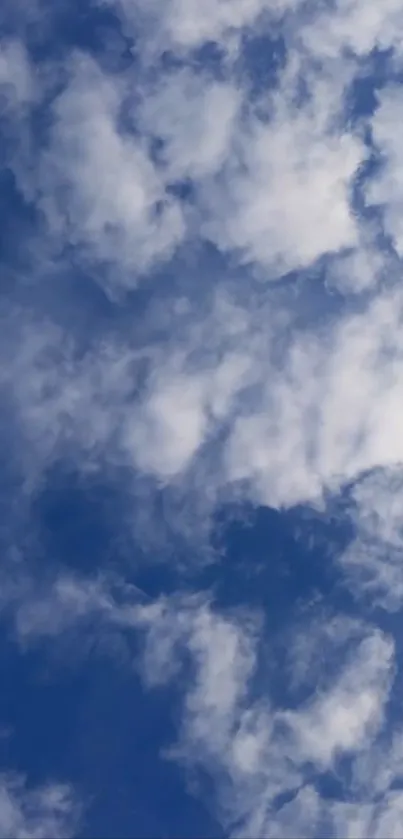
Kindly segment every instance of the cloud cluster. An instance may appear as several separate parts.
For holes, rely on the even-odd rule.
[[[204,595],[176,596],[145,603],[137,592],[127,589],[123,602],[115,598],[105,580],[93,583],[67,578],[48,591],[34,609],[31,600],[20,604],[16,628],[23,644],[50,634],[53,638],[89,615],[92,632],[99,632],[99,620],[113,632],[122,632],[130,649],[138,632],[143,639],[141,658],[136,661],[148,690],[173,681],[179,687],[183,718],[177,741],[164,758],[177,760],[194,773],[206,769],[215,780],[216,806],[226,830],[233,836],[253,835],[261,837],[302,835],[308,837],[331,836],[380,837],[385,829],[389,835],[399,836],[402,796],[398,789],[403,770],[402,734],[400,725],[383,727],[396,672],[395,646],[391,636],[359,620],[337,619],[329,622],[327,614],[305,629],[305,649],[290,650],[290,660],[296,652],[301,662],[308,662],[308,645],[311,659],[321,654],[326,641],[327,672],[314,681],[308,667],[299,677],[304,693],[280,704],[275,698],[264,661],[259,664],[264,625],[262,618],[245,611],[220,612]],[[326,792],[326,783],[336,785],[331,793]]]
[[[403,399],[402,178],[400,74],[403,15],[398,0],[342,0],[316,8],[299,0],[209,0],[207,6],[188,0],[122,0],[107,4],[119,23],[124,52],[114,64],[80,46],[38,57],[28,35],[5,39],[0,48],[0,111],[8,143],[4,165],[32,226],[24,265],[7,274],[0,321],[0,381],[5,433],[4,460],[19,473],[16,507],[27,509],[53,464],[64,459],[81,471],[124,470],[130,493],[177,493],[176,528],[186,534],[189,558],[196,554],[213,512],[230,498],[278,508],[323,504],[342,495],[355,538],[334,562],[355,602],[355,617],[343,610],[285,628],[287,697],[279,702],[262,661],[267,642],[266,621],[249,607],[227,612],[199,591],[152,599],[120,580],[119,596],[102,568],[85,580],[53,569],[37,580],[24,557],[16,569],[4,560],[1,602],[11,619],[22,648],[72,632],[84,637],[123,638],[127,660],[136,662],[147,690],[179,678],[181,725],[169,757],[214,777],[218,815],[232,836],[380,837],[401,835],[403,754],[401,721],[390,718],[389,704],[399,678],[399,639],[388,634],[373,607],[400,613],[402,606]],[[31,837],[72,835],[76,810],[70,790],[52,786],[34,791],[6,774],[0,787],[0,834]],[[263,71],[250,66],[252,52],[264,54]],[[385,61],[386,77],[373,77],[375,61]],[[365,81],[371,103],[357,101]],[[148,519],[146,529],[157,530],[166,522]],[[185,524],[187,509],[193,509],[192,529]]]
[[[209,0],[207,7],[202,12],[195,0],[171,0],[166,4],[159,0],[155,0],[146,6],[136,0],[118,0],[117,6],[126,25],[137,34],[140,18],[144,26],[147,26],[149,38],[154,51],[164,50],[168,47],[178,51],[189,51],[209,42],[215,42],[232,51],[236,49],[244,31],[255,26],[265,13],[276,19],[289,9],[297,8],[302,0],[226,0]]]
[[[138,91],[131,73],[109,74],[84,54],[74,54],[65,70],[67,81],[50,105],[50,123],[44,148],[35,149],[36,170],[13,161],[18,184],[46,219],[48,237],[60,248],[70,247],[111,294],[139,282],[139,277],[187,242],[209,241],[247,266],[250,278],[278,280],[288,271],[311,268],[327,255],[330,280],[348,291],[373,287],[383,270],[384,256],[376,249],[365,220],[354,212],[351,189],[369,152],[360,132],[341,122],[346,91],[354,76],[355,62],[324,57],[325,67],[314,64],[313,34],[324,25],[324,13],[290,31],[291,44],[300,48],[290,53],[278,85],[257,106],[248,106],[248,89],[235,83],[230,64],[225,80],[217,80],[205,69],[174,67],[150,83],[146,74]],[[138,403],[128,403],[129,373],[120,374],[134,362],[132,345],[98,349],[78,364],[63,363],[47,348],[32,351],[32,332],[26,333],[25,371],[17,361],[16,398],[26,424],[43,439],[57,438],[66,417],[72,434],[81,437],[86,423],[97,448],[116,438],[136,467],[166,480],[184,473],[207,441],[225,429],[220,480],[252,482],[252,494],[271,504],[289,504],[319,496],[323,489],[348,481],[367,469],[399,461],[399,450],[386,451],[398,417],[399,293],[391,291],[364,304],[360,313],[334,318],[325,341],[320,319],[309,332],[288,337],[295,311],[286,327],[275,295],[262,296],[259,312],[252,309],[245,290],[242,306],[232,306],[234,324],[217,319],[214,303],[203,320],[187,301],[194,323],[183,332],[183,319],[174,309],[168,347],[153,349],[146,390]],[[365,186],[366,201],[382,203],[387,174],[385,168]],[[387,117],[387,99],[372,118],[375,143],[382,144],[381,124]],[[236,14],[231,4],[215,4],[210,23]],[[173,187],[191,181],[195,199],[189,204],[178,196]],[[280,362],[271,360],[272,333],[286,345]],[[21,100],[25,95],[18,81],[28,60],[20,51],[15,87]],[[243,3],[239,26],[262,10]],[[214,330],[214,357],[206,363],[206,338]],[[383,362],[383,332],[386,322],[392,346]],[[16,47],[8,47],[3,60],[12,70]],[[49,347],[61,342],[66,355],[66,336],[49,336]],[[385,212],[385,230],[389,230],[394,198]],[[192,268],[196,283],[206,283],[209,278]],[[221,285],[235,287],[230,274],[219,278]],[[332,32],[337,30],[333,12],[325,18]],[[238,335],[228,350],[229,329]],[[298,94],[303,73],[307,91]],[[245,392],[255,390],[251,407]],[[388,167],[396,158],[389,148]],[[396,192],[397,177],[388,176]]]
[[[170,618],[168,625],[166,612],[152,615],[146,650],[146,675],[150,683],[172,676],[173,668],[167,669],[169,654],[177,656],[184,635],[196,669],[184,699],[183,728],[175,756],[189,764],[207,766],[215,777],[222,817],[232,835],[277,836],[302,835],[311,837],[324,835],[365,837],[368,824],[381,825],[386,813],[392,830],[398,830],[401,796],[391,794],[392,806],[388,800],[388,791],[401,770],[397,756],[399,749],[397,738],[391,748],[377,741],[393,677],[394,657],[393,642],[386,636],[365,626],[355,627],[362,636],[351,650],[338,657],[338,674],[293,709],[274,706],[270,700],[270,685],[263,696],[253,696],[251,679],[256,662],[256,626],[238,617],[221,615],[204,604],[185,604],[185,609]],[[353,799],[347,804],[342,793],[339,800],[322,795],[315,776],[335,772],[339,759],[344,756],[350,759],[356,788]],[[360,778],[360,770],[380,747],[384,761],[382,773]],[[164,657],[161,661],[159,624],[163,619]],[[362,821],[361,832],[354,833],[354,821]],[[373,800],[382,795],[378,803]]]

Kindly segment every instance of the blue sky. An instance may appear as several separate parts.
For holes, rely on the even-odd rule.
[[[402,839],[403,831],[402,611],[403,607],[403,151],[403,13],[400,0],[204,0],[4,0],[0,13],[0,393],[0,677],[0,837],[76,839],[294,838]]]

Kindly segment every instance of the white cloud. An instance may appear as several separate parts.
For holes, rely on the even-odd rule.
[[[34,198],[46,217],[50,236],[62,237],[62,242],[84,247],[84,256],[111,264],[120,273],[115,285],[135,285],[138,274],[163,257],[167,258],[184,234],[184,223],[179,205],[165,194],[164,186],[148,155],[144,143],[119,130],[118,122],[125,89],[121,79],[104,74],[94,62],[84,55],[76,55],[71,59],[70,76],[66,89],[56,98],[53,107],[53,124],[48,148],[43,151],[34,173],[18,171],[19,181],[27,196]]]
[[[155,90],[147,92],[139,109],[139,119],[143,129],[164,141],[164,147],[160,155],[166,166],[165,176],[167,180],[173,181],[188,177],[196,180],[212,174],[220,169],[228,153],[233,132],[236,128],[235,121],[241,96],[233,85],[215,81],[185,70],[169,74],[161,80]]]
[[[314,16],[312,24],[302,30],[302,38],[306,46],[315,54],[325,58],[339,58],[343,50],[349,49],[359,56],[363,56],[370,53],[374,48],[385,49],[392,47],[400,48],[402,39],[403,16],[401,6],[397,0],[377,0],[369,5],[365,0],[339,0],[331,6],[320,9],[318,14]]]
[[[140,671],[149,690],[173,679],[181,693],[181,721],[177,741],[166,755],[197,771],[198,766],[212,774],[216,785],[218,813],[225,829],[238,838],[250,835],[259,837],[303,835],[318,838],[330,824],[333,828],[326,835],[377,838],[385,830],[397,830],[402,797],[392,790],[403,774],[402,737],[397,726],[391,740],[383,722],[395,669],[394,647],[390,638],[374,627],[339,617],[326,652],[327,679],[319,685],[312,670],[306,685],[309,695],[289,708],[273,703],[271,683],[261,660],[257,679],[256,668],[264,627],[259,618],[243,612],[221,612],[202,595],[175,596],[145,603],[136,590],[124,585],[117,600],[106,578],[93,582],[66,577],[38,596],[32,591],[23,593],[17,613],[16,629],[23,645],[37,641],[47,635],[54,638],[87,617],[85,635],[81,629],[81,648],[87,634],[123,633],[129,649],[139,649],[131,633],[144,635]],[[344,796],[327,800],[317,782],[322,771],[334,772],[339,755],[352,759],[352,781]],[[320,653],[328,617],[324,616],[312,629],[311,641],[315,659]],[[116,657],[115,646],[110,644],[110,654]]]
[[[0,775],[0,838],[7,839],[12,836],[18,839],[46,839],[50,836],[60,839],[67,839],[75,834],[78,823],[79,809],[73,793],[69,786],[65,785],[50,784],[40,787],[29,787],[22,776],[11,774]]]
[[[364,292],[376,286],[388,270],[392,270],[388,264],[387,256],[375,247],[371,241],[366,241],[365,237],[358,247],[336,256],[330,263],[326,271],[326,277],[325,281],[328,288],[340,291],[342,295],[349,295]]]
[[[255,25],[262,13],[268,13],[275,16],[279,16],[289,9],[297,8],[302,0],[208,0],[202,8],[195,0],[169,0],[165,3],[160,0],[151,0],[146,7],[138,0],[117,0],[116,5],[129,29],[136,31],[144,20],[150,25],[154,24],[152,39],[153,47],[161,52],[168,46],[178,50],[190,50],[210,41],[217,42],[230,51],[237,46],[242,31]]]
[[[355,487],[352,498],[351,516],[355,529],[355,537],[341,558],[341,563],[353,592],[357,597],[364,596],[392,611],[399,611],[402,605],[403,593],[403,559],[402,474],[401,467],[398,463],[395,469],[385,469],[368,475]]]
[[[251,377],[252,359],[246,352],[229,352],[223,355],[222,360],[213,366],[206,365],[192,373],[186,370],[187,364],[186,355],[173,354],[172,360],[168,357],[166,365],[162,363],[154,381],[150,381],[150,390],[139,410],[128,413],[123,435],[123,444],[140,467],[165,479],[183,472],[189,465],[193,457],[208,438],[210,428],[213,432],[219,423],[226,420],[237,394]]]
[[[397,466],[403,457],[399,443],[402,406],[400,383],[402,365],[401,324],[402,301],[399,290],[374,299],[359,313],[334,320],[325,333],[291,332],[292,318],[288,317],[286,340],[280,311],[264,308],[249,314],[232,306],[223,314],[218,303],[209,314],[194,318],[190,327],[161,348],[138,350],[114,341],[104,348],[97,343],[88,354],[78,361],[60,332],[32,325],[16,332],[15,354],[8,346],[9,362],[2,371],[3,386],[12,391],[20,429],[40,468],[61,451],[85,452],[113,463],[124,458],[127,465],[149,472],[165,481],[178,478],[191,468],[196,479],[202,466],[197,457],[210,438],[216,439],[214,459],[221,465],[210,474],[209,492],[229,490],[239,481],[246,481],[244,492],[254,499],[276,506],[320,499],[324,489],[334,490],[372,468]],[[152,367],[140,399],[133,399],[138,362],[148,355]]]
[[[403,115],[403,99],[400,88],[396,86],[388,86],[378,94],[379,106],[372,118],[371,124],[374,142],[380,154],[380,169],[368,183],[366,190],[366,199],[369,205],[379,205],[382,209],[385,231],[391,237],[392,243],[401,258],[403,251],[403,231],[401,215],[403,197],[402,154],[399,140]]]
[[[393,659],[393,643],[380,635],[375,634],[364,640],[354,651],[351,662],[349,662],[329,693],[318,697],[308,709],[289,717],[289,722],[299,743],[299,752],[308,759],[317,761],[325,766],[331,765],[338,752],[358,751],[379,728],[382,723],[383,710],[390,686],[391,666]]]
[[[33,98],[35,87],[35,80],[24,45],[19,40],[9,40],[0,44],[0,106],[2,110],[4,106],[8,107],[27,103]]]
[[[347,316],[328,330],[326,336],[320,331],[317,338],[297,336],[284,358],[281,370],[266,368],[266,383],[262,388],[262,400],[259,410],[236,418],[226,454],[229,478],[251,481],[259,498],[269,504],[291,504],[318,497],[324,487],[335,489],[364,472],[380,466],[392,466],[401,463],[402,456],[399,431],[402,407],[400,383],[402,356],[399,326],[401,319],[401,298],[398,292],[374,300],[360,314]]]
[[[337,651],[338,676],[322,691],[315,694],[315,682],[311,687],[311,699],[294,710],[276,709],[271,706],[270,684],[264,695],[252,696],[251,689],[257,641],[256,624],[249,626],[234,615],[225,617],[195,599],[192,605],[176,603],[172,612],[164,610],[161,634],[158,628],[161,614],[148,611],[150,626],[146,650],[147,672],[153,672],[153,661],[158,662],[158,674],[171,679],[176,670],[166,664],[170,654],[176,662],[182,660],[181,645],[191,656],[195,670],[189,676],[184,700],[182,730],[179,745],[171,754],[188,764],[205,766],[216,779],[224,824],[237,836],[294,836],[320,836],[326,822],[344,824],[334,836],[355,835],[358,825],[376,824],[379,831],[385,818],[396,824],[397,804],[388,791],[400,771],[398,740],[390,750],[376,744],[393,676],[394,654],[392,641],[381,633],[361,626],[364,637],[358,645],[354,643],[346,658]],[[310,779],[309,761],[316,763],[319,769],[332,769],[339,754],[352,755],[362,800],[355,805],[336,800],[326,800]],[[277,796],[288,793],[293,802],[279,807]],[[364,777],[359,766],[369,766],[373,759],[374,770]],[[160,641],[169,637],[175,640],[168,648],[166,639],[161,657]],[[377,805],[371,801],[381,794],[386,797]],[[355,636],[350,634],[347,625],[345,639],[349,641]],[[381,748],[382,760],[376,754]]]
[[[136,461],[143,468],[158,475],[169,478],[184,469],[203,441],[207,430],[207,419],[205,408],[204,384],[202,380],[184,375],[178,375],[156,387],[147,400],[142,415],[137,413],[133,418],[128,418],[126,442],[128,450],[133,452]]]
[[[79,622],[95,614],[101,622],[106,617],[112,619],[116,607],[101,580],[94,580],[82,581],[67,576],[56,579],[51,587],[47,587],[42,591],[35,591],[35,584],[26,586],[22,583],[22,589],[17,585],[14,590],[3,592],[3,598],[16,600],[15,619],[15,626],[18,637],[22,644],[29,644],[33,638],[37,639],[42,637],[57,636],[72,627],[76,628]]]
[[[206,458],[210,464],[209,439],[214,440],[214,469],[210,466],[208,486],[203,485],[203,497],[229,493],[242,480],[244,496],[275,506],[320,500],[324,489],[335,490],[373,468],[396,467],[403,460],[399,430],[402,418],[401,381],[402,361],[401,321],[402,305],[400,290],[372,299],[360,313],[335,318],[325,331],[293,331],[291,314],[285,322],[279,310],[269,304],[254,312],[217,302],[207,314],[194,315],[185,331],[181,325],[162,348],[137,350],[116,340],[103,347],[97,342],[86,356],[77,360],[61,332],[33,323],[22,330],[16,322],[14,341],[8,345],[1,377],[3,387],[12,393],[12,404],[16,410],[16,432],[21,435],[18,458],[23,460],[25,473],[37,474],[63,451],[85,464],[87,455],[107,463],[125,462],[135,475],[138,468],[165,481],[180,481],[191,473],[194,489],[202,487]],[[139,361],[147,356],[151,372],[138,399],[133,397]]]
[[[288,271],[308,266],[325,253],[338,251],[358,244],[357,224],[350,206],[350,191],[353,179],[365,155],[364,146],[350,133],[333,132],[324,125],[320,111],[321,103],[314,102],[310,108],[284,110],[284,104],[275,102],[272,117],[266,124],[256,120],[238,139],[239,156],[230,157],[225,168],[224,189],[212,189],[205,194],[210,216],[206,222],[205,231],[220,247],[230,250],[239,249],[242,259],[267,270],[267,278],[277,278]],[[334,92],[331,86],[326,93],[334,108]]]
[[[13,162],[19,184],[44,213],[52,243],[76,246],[84,262],[108,263],[108,284],[113,290],[136,285],[139,275],[170,259],[179,245],[209,238],[230,260],[213,275],[190,259],[184,268],[189,299],[183,307],[167,304],[168,338],[153,342],[154,314],[144,316],[140,348],[135,314],[132,332],[95,342],[81,357],[62,330],[30,320],[1,342],[1,383],[15,419],[19,463],[26,483],[33,483],[57,456],[66,454],[84,469],[89,461],[124,464],[135,478],[138,470],[179,489],[189,505],[203,510],[239,489],[239,497],[278,507],[317,502],[326,490],[338,492],[348,481],[358,482],[350,499],[356,538],[340,560],[353,593],[398,611],[403,603],[402,546],[403,296],[387,273],[388,261],[377,245],[376,230],[353,209],[352,190],[368,152],[362,131],[344,122],[345,95],[357,72],[356,59],[342,57],[347,48],[363,58],[376,46],[401,48],[402,12],[397,0],[372,3],[342,0],[309,17],[287,17],[288,56],[277,87],[251,103],[232,60],[246,31],[250,34],[260,14],[295,10],[299,3],[241,0],[200,2],[149,2],[140,26],[144,40],[137,69],[108,75],[84,55],[72,55],[66,68],[66,86],[53,102],[48,146],[37,154],[35,172],[26,168],[26,158]],[[180,731],[169,755],[213,774],[224,829],[235,836],[366,837],[401,836],[403,756],[400,722],[391,735],[384,720],[398,658],[391,639],[375,627],[342,614],[287,631],[290,701],[276,702],[261,654],[262,628],[255,616],[221,611],[203,596],[177,596],[150,602],[124,583],[120,601],[102,573],[89,580],[65,576],[42,584],[21,564],[23,580],[4,580],[1,603],[13,606],[16,633],[23,646],[79,628],[81,650],[85,633],[124,636],[133,665],[133,633],[143,632],[141,672],[148,689],[175,678],[182,694]],[[369,177],[364,193],[368,205],[381,205],[385,229],[399,258],[402,252],[402,161],[399,143],[402,102],[400,88],[388,86],[379,96],[379,107],[368,123],[382,157],[380,170]],[[67,836],[73,831],[73,793],[57,786],[32,791],[6,776],[0,788],[0,834],[24,837]],[[256,290],[255,278],[280,280],[285,271],[314,268],[323,256],[324,281],[347,293],[371,290],[352,310],[341,306],[323,321],[312,297],[285,285]],[[183,55],[211,38],[228,50],[223,82],[193,64],[149,81],[147,59],[168,46]],[[30,103],[35,85],[24,47],[11,41],[0,50],[0,79],[10,104]],[[330,801],[321,788],[321,773],[336,772],[340,756],[351,766],[351,786]],[[188,214],[166,185],[183,178],[194,180],[194,205]],[[140,4],[127,0],[119,5],[135,29]],[[158,163],[149,148],[156,137],[163,140]],[[149,363],[137,392],[139,358]],[[136,131],[123,127],[124,117],[132,117]]]

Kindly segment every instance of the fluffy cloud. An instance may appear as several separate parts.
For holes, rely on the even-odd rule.
[[[163,184],[149,157],[145,144],[119,131],[118,122],[125,90],[121,81],[106,75],[87,55],[72,55],[68,85],[54,101],[52,125],[47,146],[42,150],[40,163],[35,172],[26,171],[16,164],[19,183],[28,200],[34,200],[47,220],[48,235],[55,238],[58,247],[68,244],[83,248],[84,260],[89,258],[109,265],[117,260],[125,278],[124,284],[135,285],[138,274],[163,257],[167,257],[183,236],[184,224],[180,207],[165,193]]]
[[[190,767],[207,769],[216,778],[219,810],[224,825],[235,835],[288,836],[297,831],[307,836],[319,836],[325,825],[332,825],[332,836],[364,836],[369,825],[391,825],[390,830],[397,824],[401,797],[391,789],[403,771],[401,737],[396,730],[391,743],[381,734],[386,704],[393,684],[395,664],[393,642],[387,635],[364,624],[340,619],[333,627],[327,658],[335,670],[318,690],[310,678],[308,697],[291,708],[273,703],[270,686],[261,670],[256,682],[257,655],[264,636],[262,620],[248,612],[222,613],[200,594],[145,603],[128,587],[124,602],[116,600],[105,580],[92,583],[67,578],[58,582],[34,607],[32,597],[20,604],[16,628],[24,644],[49,634],[55,637],[86,615],[91,617],[87,630],[94,633],[98,621],[128,635],[140,633],[144,639],[140,673],[149,689],[173,679],[182,687],[182,721],[178,741],[166,755]],[[352,762],[354,800],[327,799],[314,779],[311,766],[315,765],[319,780],[322,773],[336,773],[340,755]],[[326,626],[319,623],[310,638],[318,654]],[[260,685],[267,684],[263,694]]]
[[[160,81],[155,90],[148,91],[140,105],[138,117],[143,129],[163,143],[160,158],[165,165],[164,177],[172,182],[187,178],[198,180],[219,171],[228,154],[232,137],[236,127],[235,121],[241,97],[235,86],[227,83],[220,82],[184,70],[177,72],[173,72]]]
[[[326,253],[352,248],[358,244],[358,229],[350,204],[350,194],[353,180],[366,155],[365,149],[356,137],[350,133],[335,132],[331,125],[337,111],[341,93],[339,81],[331,78],[324,85],[313,78],[309,101],[296,110],[293,98],[302,66],[285,73],[285,86],[274,94],[267,121],[255,120],[239,135],[237,154],[228,158],[219,190],[214,188],[207,195],[210,217],[206,223],[206,231],[222,248],[239,250],[243,259],[267,270],[267,278],[276,278],[294,269],[304,268]]]
[[[118,0],[117,5],[127,26],[136,33],[139,26],[139,21],[146,22],[152,33],[150,40],[155,49],[162,50],[168,46],[178,50],[189,50],[200,46],[207,42],[217,42],[230,50],[236,47],[243,30],[254,25],[263,13],[279,16],[289,9],[298,7],[302,0],[209,0],[202,12],[196,0],[170,0],[167,4],[158,0],[154,0],[145,7],[137,0]]]
[[[227,455],[230,473],[234,479],[253,479],[260,488],[260,497],[270,504],[293,503],[320,495],[322,487],[332,488],[352,480],[363,472],[377,467],[398,465],[401,460],[397,430],[400,416],[400,376],[401,354],[399,325],[401,316],[400,292],[376,299],[361,313],[346,317],[324,336],[320,333],[317,339],[297,338],[284,361],[281,371],[276,370],[263,390],[263,402],[260,412],[237,418]]]
[[[393,639],[373,626],[340,615],[331,621],[326,614],[318,615],[304,638],[297,627],[287,627],[286,646],[294,636],[295,652],[303,668],[298,678],[306,683],[300,698],[296,693],[291,703],[275,700],[270,679],[271,663],[261,658],[266,636],[263,617],[244,610],[220,611],[205,594],[175,595],[152,601],[127,583],[115,591],[106,577],[92,580],[60,576],[49,589],[20,588],[15,608],[17,636],[24,647],[50,637],[55,642],[68,631],[79,629],[81,651],[93,636],[105,638],[102,649],[116,659],[115,637],[122,635],[128,651],[120,665],[136,664],[148,690],[174,680],[179,696],[181,721],[177,741],[164,756],[196,771],[208,771],[215,780],[219,818],[226,830],[236,837],[252,835],[261,837],[303,835],[307,837],[332,836],[379,837],[384,829],[397,837],[402,798],[396,787],[403,775],[402,738],[399,726],[384,726],[387,704],[395,685],[396,660]],[[328,797],[321,787],[323,777],[342,785],[337,795]],[[321,661],[325,638],[326,672]],[[345,778],[340,758],[350,767]],[[318,678],[312,668],[313,661],[319,662]]]
[[[379,92],[373,115],[346,120],[346,101],[377,50],[393,49],[394,73],[401,56],[402,12],[396,0],[372,3],[344,0],[311,12],[298,1],[210,0],[207,6],[179,0],[141,4],[122,0],[116,6],[128,37],[139,37],[137,61],[121,72],[102,69],[96,57],[73,51],[62,69],[56,62],[35,78],[25,44],[7,40],[0,52],[0,81],[5,118],[20,129],[23,142],[10,152],[10,164],[23,197],[40,218],[29,295],[20,276],[2,317],[0,381],[4,408],[12,418],[8,456],[18,464],[25,503],[53,462],[62,456],[82,469],[124,466],[133,492],[137,479],[178,493],[177,519],[184,532],[185,504],[205,521],[219,503],[233,497],[279,508],[316,503],[350,485],[346,503],[356,535],[337,563],[358,604],[402,610],[402,410],[401,155],[398,136],[402,112],[400,86],[389,83]],[[152,600],[124,580],[118,595],[101,568],[88,580],[54,572],[37,581],[24,561],[11,571],[7,558],[2,574],[2,606],[12,611],[15,633],[23,647],[73,631],[83,637],[122,637],[132,665],[139,636],[143,644],[139,668],[148,690],[181,676],[180,727],[169,757],[214,777],[221,822],[233,836],[400,836],[402,819],[402,728],[387,713],[401,650],[382,628],[343,612],[286,630],[287,697],[277,702],[261,655],[267,641],[264,620],[248,609],[226,612],[201,592]],[[0,788],[0,834],[22,836],[71,835],[75,811],[71,791],[56,787],[33,790],[6,775]],[[50,275],[56,286],[71,258],[110,295],[115,321],[78,340],[72,324],[58,324],[46,291]],[[284,39],[285,60],[254,98],[243,72],[245,38],[254,39],[257,21],[265,33]],[[199,60],[196,50],[213,40],[222,59],[218,72]],[[47,112],[40,148],[31,126]],[[201,531],[194,527],[188,542],[193,552]],[[146,297],[132,297],[141,276]],[[329,777],[339,791],[326,794]],[[60,84],[50,85],[52,67]],[[153,304],[163,285],[160,308]]]
[[[25,779],[21,776],[9,774],[3,774],[0,779],[0,836],[6,838],[11,836],[21,839],[45,839],[50,836],[60,839],[66,839],[73,836],[77,827],[78,807],[71,789],[67,786],[51,784],[42,787],[30,788],[26,785]]]
[[[291,715],[291,728],[295,728],[301,751],[310,759],[314,759],[326,766],[332,763],[338,751],[356,750],[366,738],[369,730],[378,728],[382,721],[379,715],[382,709],[389,685],[388,680],[393,652],[393,646],[380,636],[375,635],[360,644],[354,652],[351,663],[347,666],[329,694],[321,696],[308,710],[297,717],[295,723]]]
[[[285,342],[280,356],[275,341],[282,332],[268,308],[237,322],[237,307],[229,308],[227,323],[222,323],[219,303],[197,326],[180,335],[180,351],[174,335],[162,354],[157,347],[143,353],[130,345],[102,347],[97,344],[78,362],[62,334],[44,330],[39,337],[34,324],[22,334],[22,343],[2,377],[12,394],[26,438],[46,457],[72,444],[112,460],[128,456],[132,466],[168,480],[200,466],[196,457],[210,438],[226,430],[217,444],[222,467],[211,479],[217,489],[245,480],[250,496],[275,506],[319,499],[326,488],[332,490],[374,468],[397,466],[403,457],[399,447],[401,354],[400,328],[402,304],[399,290],[374,299],[361,312],[333,321],[326,333],[298,331]],[[140,400],[133,397],[138,363],[147,356],[152,363]],[[203,342],[207,333],[216,344],[210,353]],[[263,332],[262,319],[267,323],[267,336]]]
[[[371,286],[382,262],[352,206],[351,190],[358,171],[369,151],[349,126],[340,127],[345,90],[354,75],[354,66],[319,69],[311,62],[311,45],[287,61],[279,86],[260,104],[264,110],[245,109],[245,91],[192,68],[171,71],[151,85],[145,82],[144,95],[131,97],[131,75],[107,74],[84,55],[73,56],[67,69],[67,83],[53,102],[48,140],[35,175],[16,166],[20,183],[46,216],[50,238],[74,247],[86,265],[94,261],[100,282],[115,290],[137,282],[139,273],[168,258],[188,235],[203,235],[251,265],[261,278],[279,279],[284,272],[310,266],[328,253],[335,254],[330,273],[340,287],[359,289]],[[64,362],[53,362],[52,342],[65,344],[65,336],[49,337],[49,347],[32,351],[32,335],[28,334],[23,362],[13,363],[12,385],[28,432],[46,444],[65,436],[83,438],[99,449],[113,439],[136,467],[169,481],[187,470],[208,440],[230,431],[222,452],[222,472],[213,480],[224,485],[239,480],[252,484],[252,495],[272,504],[289,504],[320,496],[322,490],[352,479],[362,471],[400,460],[398,450],[389,443],[399,418],[399,296],[384,295],[357,315],[335,319],[326,338],[315,323],[309,338],[297,333],[290,347],[288,341],[279,369],[267,352],[268,338],[257,349],[255,335],[276,330],[279,341],[285,338],[277,326],[276,298],[269,297],[259,312],[243,311],[246,326],[238,333],[241,343],[227,351],[227,324],[222,322],[213,364],[204,361],[210,332],[218,333],[215,311],[203,320],[195,311],[195,328],[175,341],[175,328],[182,325],[174,313],[168,349],[154,353],[151,374],[140,403],[127,402],[134,359],[133,348],[108,349],[74,364],[63,347]],[[170,184],[189,177],[195,185],[197,200],[190,214],[168,190]],[[391,350],[383,362],[383,331],[387,318]],[[124,127],[126,101],[130,104],[137,130]],[[295,102],[303,71],[308,91],[297,108]],[[154,160],[150,144],[152,139],[162,142],[158,163]],[[253,387],[253,408],[239,397]],[[316,31],[314,19],[302,31]]]
[[[360,57],[364,56],[376,48],[381,50],[393,47],[400,50],[402,37],[401,33],[403,20],[401,8],[396,0],[387,0],[383,3],[377,2],[371,5],[370,12],[365,0],[340,0],[334,6],[327,9],[321,9],[318,16],[315,16],[312,24],[303,30],[302,36],[307,46],[315,53],[327,58],[338,58],[343,50],[350,50]]]
[[[290,836],[294,835],[317,836],[332,823],[332,835],[364,836],[368,824],[376,824],[379,831],[389,822],[391,830],[397,828],[401,796],[388,791],[400,772],[398,740],[388,749],[376,743],[393,677],[394,653],[392,641],[382,633],[360,626],[361,640],[347,656],[339,650],[337,656],[338,676],[322,690],[294,710],[275,707],[270,703],[270,687],[265,696],[252,696],[251,689],[258,638],[257,625],[235,616],[223,616],[195,599],[172,613],[147,609],[144,615],[149,623],[145,662],[149,685],[169,678],[176,672],[183,643],[196,668],[184,698],[181,740],[173,755],[188,764],[207,766],[217,779],[223,820],[236,836]],[[309,779],[313,762],[321,770],[333,770],[339,755],[351,755],[360,801],[349,805],[325,798]],[[377,767],[373,775],[361,773],[372,759]],[[351,636],[347,624],[340,627],[346,642]],[[381,792],[384,797],[381,803],[371,803]],[[166,666],[171,655],[176,665]],[[378,762],[377,752],[382,751],[382,764]],[[358,822],[362,824],[361,832],[355,832]],[[164,656],[159,647],[163,637]],[[285,793],[287,803],[279,803]]]

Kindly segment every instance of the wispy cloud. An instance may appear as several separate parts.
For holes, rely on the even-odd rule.
[[[132,658],[149,690],[173,680],[180,688],[182,719],[177,741],[166,755],[197,772],[200,768],[211,772],[216,781],[217,805],[225,826],[233,835],[286,836],[297,830],[306,836],[345,835],[364,837],[369,825],[391,825],[390,830],[398,829],[401,798],[393,789],[403,770],[400,727],[395,727],[392,738],[384,726],[387,703],[393,686],[396,666],[394,644],[388,635],[362,622],[339,618],[329,634],[323,620],[312,627],[310,646],[314,656],[320,656],[324,633],[328,633],[327,666],[329,675],[318,688],[310,675],[308,693],[292,707],[275,702],[266,667],[259,663],[259,679],[256,670],[265,635],[263,617],[246,611],[221,612],[203,595],[189,595],[145,603],[143,596],[129,587],[118,601],[105,581],[94,583],[65,578],[35,602],[31,595],[19,605],[16,628],[22,642],[31,644],[45,637],[56,637],[84,619],[87,632],[98,634],[101,625],[124,634],[129,649],[138,649],[137,634],[143,637],[141,658]],[[332,778],[340,791],[328,798],[321,786],[325,777]],[[348,783],[341,772],[340,758],[348,761],[352,775]],[[305,648],[300,648],[299,660],[309,662]],[[110,644],[111,655],[115,655],[116,645]]]
[[[45,839],[50,835],[58,839],[67,839],[74,835],[78,824],[79,808],[72,790],[66,785],[49,784],[41,787],[29,788],[22,776],[11,774],[7,775],[3,774],[0,779],[0,836],[5,838],[11,836],[21,839]]]

